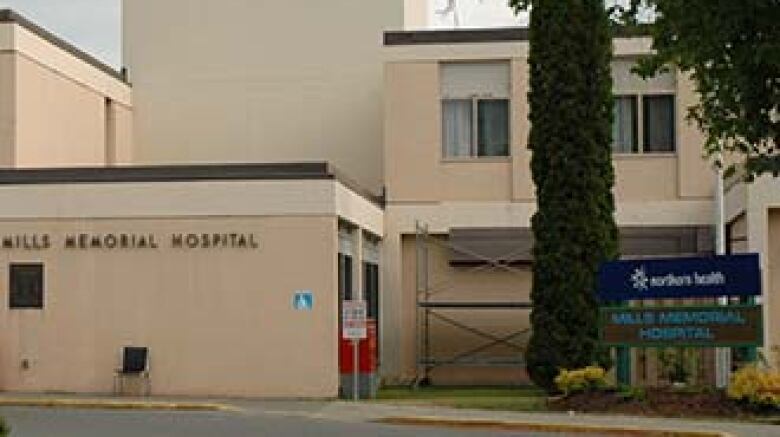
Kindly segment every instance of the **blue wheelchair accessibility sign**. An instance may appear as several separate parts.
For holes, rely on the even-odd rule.
[[[293,309],[300,311],[309,311],[313,309],[313,293],[310,291],[299,291],[295,292],[293,300]]]

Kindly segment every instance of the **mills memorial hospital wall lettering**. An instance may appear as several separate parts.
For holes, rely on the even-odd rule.
[[[37,234],[26,234],[4,235],[0,236],[0,247],[4,250],[45,250],[57,247],[74,250],[97,250],[101,249],[116,250],[148,249],[152,250],[167,247],[173,249],[260,249],[259,239],[255,233],[224,232],[226,233],[173,233],[163,236],[151,233],[89,233],[67,234],[56,236],[47,233]]]

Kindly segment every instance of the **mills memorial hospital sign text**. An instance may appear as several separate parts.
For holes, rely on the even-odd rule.
[[[89,233],[67,234],[56,236],[47,233],[37,234],[0,235],[0,250],[46,250],[55,247],[79,250],[96,249],[119,250],[142,249],[158,249],[162,247],[169,247],[173,249],[256,249],[260,247],[258,237],[252,233],[228,232],[224,233],[173,233],[162,236],[157,234],[139,233]]]

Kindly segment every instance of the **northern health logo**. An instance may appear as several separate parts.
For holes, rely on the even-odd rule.
[[[647,291],[649,288],[649,283],[650,279],[646,271],[644,266],[643,266],[634,270],[634,271],[630,278],[634,289],[641,291]]]

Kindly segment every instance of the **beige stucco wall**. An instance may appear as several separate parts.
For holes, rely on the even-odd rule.
[[[766,265],[768,282],[765,285],[767,295],[771,296],[770,301],[772,306],[769,311],[773,316],[769,328],[774,334],[780,331],[780,296],[780,264],[780,207],[768,210],[768,245]],[[780,350],[774,350],[776,362],[780,365]],[[777,339],[775,335],[773,346],[778,348]]]
[[[776,352],[780,346],[780,338],[777,333],[780,326],[780,295],[778,289],[780,282],[780,269],[778,269],[778,249],[780,238],[780,194],[778,179],[766,174],[747,184],[737,180],[726,185],[725,201],[726,221],[732,224],[733,237],[739,239],[734,245],[735,251],[759,253],[762,271],[763,291],[761,301],[763,305],[765,354],[769,359],[776,359]],[[780,360],[772,363],[780,367]]]
[[[449,255],[446,246],[446,237],[432,236],[430,242],[423,244],[429,250],[428,267],[431,301],[479,302],[530,302],[531,274],[530,269],[519,267],[517,272],[481,267],[475,272],[473,268],[450,266],[448,262]],[[415,376],[417,351],[417,330],[422,322],[421,314],[416,311],[417,272],[417,243],[414,236],[404,236],[402,240],[402,261],[403,277],[399,311],[401,315],[396,333],[399,337],[400,349],[396,358],[401,363],[390,381],[409,381]],[[446,310],[439,309],[434,312],[444,317],[499,338],[529,328],[529,310],[476,310],[472,309]],[[476,382],[484,384],[522,383],[527,382],[524,366],[493,368],[471,366],[443,367],[432,370],[430,376],[434,383],[457,384],[470,384]],[[490,341],[431,316],[431,355],[439,359],[446,359],[484,345]],[[498,345],[485,350],[476,356],[520,359],[519,352],[504,345]],[[528,338],[526,334],[511,339],[512,343],[523,346]]]
[[[731,245],[731,250],[735,253],[742,253],[749,252],[749,230],[747,218],[746,214],[742,214],[729,223],[731,234],[731,241],[726,243]]]
[[[333,179],[297,180],[199,181],[7,185],[0,188],[0,203],[16,205],[0,213],[0,241],[4,236],[49,234],[52,247],[44,250],[0,249],[0,291],[0,301],[8,302],[8,262],[45,262],[46,303],[44,311],[0,309],[0,390],[27,391],[111,392],[122,346],[149,346],[152,394],[166,395],[212,395],[266,397],[336,397],[338,374],[337,236],[339,223],[348,223],[366,233],[381,237],[384,226],[382,208]],[[66,234],[154,234],[158,249],[64,249],[63,240]],[[170,238],[175,233],[254,234],[259,245],[258,249],[236,248],[183,249],[171,247]],[[312,290],[315,301],[313,312],[292,310],[294,291]],[[22,369],[22,360],[29,360],[30,370]],[[361,251],[357,250],[355,262],[360,267]],[[360,283],[360,271],[356,269],[355,283]]]
[[[409,250],[409,239],[415,234],[415,222],[428,226],[432,233],[446,234],[453,227],[513,227],[528,228],[536,208],[530,167],[531,153],[527,148],[528,126],[528,44],[516,41],[486,44],[408,45],[386,47],[385,84],[386,91],[384,161],[387,192],[385,248],[384,304],[387,315],[383,320],[383,340],[385,372],[389,377],[406,377],[413,359],[413,332],[407,332],[413,296],[409,291],[414,281],[414,252]],[[702,157],[703,135],[685,119],[686,108],[695,102],[695,92],[688,78],[679,74],[671,80],[676,92],[676,110],[677,152],[673,154],[614,155],[616,218],[619,225],[628,227],[699,226],[712,224],[714,219],[713,189],[714,177],[709,165]],[[442,160],[441,143],[440,62],[506,60],[511,61],[511,158]],[[616,58],[628,59],[651,52],[648,38],[620,38],[614,44]],[[645,91],[668,92],[667,88],[654,89],[656,81],[642,86]],[[465,382],[489,381],[489,376],[481,375]],[[443,276],[455,279],[456,273],[444,271]],[[400,297],[392,290],[404,290]],[[449,375],[452,381],[457,380],[458,375]],[[464,339],[453,339],[452,344]]]
[[[133,112],[131,108],[120,104],[116,102],[112,102],[110,106],[108,117],[111,117],[113,124],[113,128],[109,130],[107,141],[108,143],[106,161],[107,164],[132,164],[133,160]]]
[[[69,165],[99,165],[105,162],[106,153],[105,108],[105,100],[103,96],[73,82],[68,78],[52,72],[33,60],[22,55],[16,55],[16,142],[15,167],[43,167]]]
[[[15,65],[13,53],[3,52],[0,55],[0,97],[0,136],[0,166],[7,167],[11,166],[14,161],[15,127],[15,83],[16,79],[15,74]]]
[[[134,88],[136,162],[251,162],[328,160],[365,187],[377,193],[381,190],[382,173],[381,160],[383,98],[382,79],[382,30],[402,28],[404,17],[403,0],[340,0],[324,2],[260,1],[229,0],[217,2],[202,0],[135,0],[124,2],[124,61]]]
[[[708,159],[704,158],[703,146],[706,140],[705,134],[699,129],[695,122],[687,119],[688,108],[698,103],[698,96],[696,92],[695,85],[685,73],[677,72],[676,104],[677,164],[678,197],[683,198],[712,198],[715,191],[715,173]]]
[[[530,169],[531,153],[527,150],[528,122],[528,69],[524,51],[520,44],[497,43],[480,46],[460,45],[415,47],[392,47],[385,50],[390,61],[385,66],[385,179],[389,203],[458,201],[533,201],[534,191]],[[511,157],[502,159],[489,158],[461,159],[456,163],[442,158],[441,143],[441,111],[439,77],[439,62],[455,60],[493,60],[510,60],[512,65],[511,138]],[[616,176],[615,194],[617,202],[674,201],[712,198],[715,174],[703,156],[704,135],[686,119],[687,108],[695,103],[696,96],[693,83],[680,73],[677,78],[676,109],[677,154],[615,155],[614,161]],[[647,50],[630,40],[618,40],[616,44],[616,55],[623,57]]]
[[[405,0],[404,5],[404,29],[424,29],[429,27],[429,10],[428,0]]]
[[[11,22],[0,24],[0,67],[3,73],[0,85],[4,90],[0,112],[0,165],[18,167],[36,167],[102,165],[109,161],[108,152],[121,155],[121,162],[128,162],[132,139],[132,99],[130,87],[122,81],[21,25]],[[107,109],[107,100],[116,110],[116,129],[108,130],[111,114]]]
[[[439,65],[435,62],[390,62],[386,66],[385,171],[385,182],[388,188],[388,202],[409,201],[493,201],[510,199],[513,187],[512,172],[512,162],[510,158],[481,159],[443,159],[441,147],[441,123],[439,75]],[[513,135],[513,142],[521,136]]]
[[[15,208],[2,210],[0,218],[9,220],[52,219],[71,218],[85,220],[94,218],[111,219],[118,217],[133,218],[157,218],[235,216],[335,216],[380,237],[384,228],[384,215],[380,206],[348,189],[338,180],[324,179],[320,180],[279,180],[151,182],[55,184],[3,185],[0,189],[0,204],[13,204]]]
[[[150,347],[151,393],[163,395],[292,396],[335,397],[338,383],[337,360],[336,217],[278,217],[7,221],[0,222],[0,235],[50,233],[53,248],[38,251],[4,250],[0,255],[0,277],[8,278],[8,262],[45,262],[45,308],[41,311],[0,309],[0,341],[3,345],[0,357],[0,386],[3,390],[33,391],[111,392],[114,382],[114,371],[120,364],[120,348],[127,345]],[[80,232],[155,234],[160,249],[63,249],[62,237],[67,234]],[[171,249],[168,235],[181,232],[206,233],[238,232],[257,235],[259,249]],[[312,290],[316,299],[313,312],[292,310],[292,296],[296,290]],[[7,281],[0,289],[0,300],[8,302]],[[20,366],[25,358],[31,363],[27,371]]]

